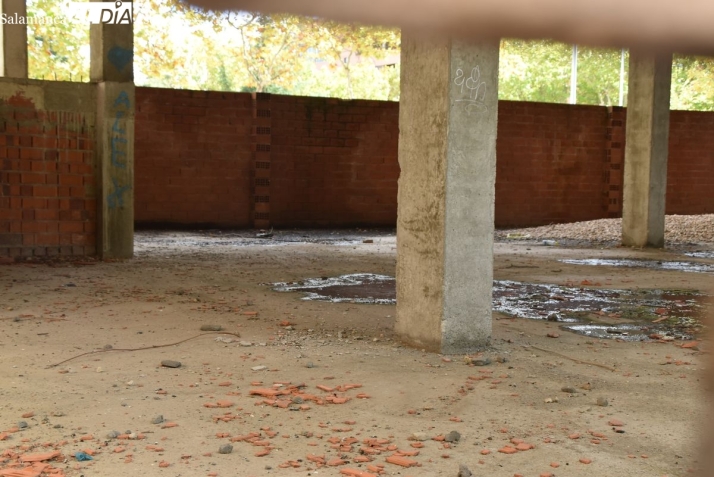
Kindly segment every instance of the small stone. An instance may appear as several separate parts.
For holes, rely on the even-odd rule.
[[[239,344],[242,347],[250,347],[254,344],[248,341],[240,341]]]
[[[211,331],[216,332],[224,330],[222,329],[224,328],[220,325],[208,324],[200,326],[200,331]]]
[[[475,366],[486,366],[491,364],[493,362],[488,358],[480,358],[476,359],[471,359],[469,364],[473,364]]]
[[[296,404],[302,404],[304,403],[304,399],[302,397],[298,396],[294,396],[291,401]]]
[[[473,475],[471,471],[464,464],[460,464],[459,467],[459,471],[457,477],[472,477]]]
[[[365,239],[361,242],[363,243],[368,244],[374,243],[374,240],[372,239]]]
[[[602,397],[598,397],[596,403],[599,406],[603,407],[607,407],[609,404],[608,400],[606,398]]]
[[[451,431],[450,433],[445,436],[444,441],[449,443],[458,442],[461,438],[461,436],[459,432],[455,431]]]
[[[65,416],[65,413],[61,411],[56,411],[52,413],[53,418],[54,417],[61,417]]]
[[[571,386],[565,386],[561,388],[562,393],[563,392],[572,394],[577,392],[575,388]]]
[[[315,368],[316,366],[313,362],[309,362],[306,364],[306,368]]]
[[[103,349],[105,350],[109,350],[113,349],[113,346],[111,344],[108,344],[104,345]]]
[[[25,421],[20,421],[17,423],[17,427],[20,429],[24,429],[29,427],[27,422]]]
[[[173,360],[165,360],[161,361],[161,366],[171,368],[177,368],[181,367],[181,362]]]
[[[163,415],[158,415],[152,419],[151,422],[153,424],[160,424],[164,422],[164,418]]]
[[[115,430],[111,431],[106,435],[107,439],[116,439],[120,434],[120,432]]]
[[[267,366],[261,365],[259,366],[255,366],[251,368],[254,371],[262,371],[268,369]]]
[[[547,333],[547,337],[552,338],[559,338],[560,335],[558,333],[552,332],[551,333]]]
[[[559,318],[557,314],[553,313],[549,315],[548,314],[547,321],[555,322],[559,322]]]
[[[505,363],[508,361],[507,357],[503,356],[498,356],[495,358],[496,362],[501,363]]]
[[[624,426],[624,423],[621,421],[617,419],[612,419],[607,423],[611,426],[615,427],[619,427]]]
[[[417,441],[421,442],[426,441],[430,438],[429,437],[426,433],[422,432],[414,432],[409,438],[409,440]]]
[[[221,454],[228,454],[232,453],[233,449],[233,446],[230,444],[225,444],[220,446],[218,452]]]

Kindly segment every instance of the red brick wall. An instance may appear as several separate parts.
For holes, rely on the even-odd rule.
[[[0,256],[93,255],[95,251],[96,211],[94,161],[94,116],[86,114],[38,110],[32,101],[19,94],[0,102],[0,242]]]
[[[164,224],[246,227],[251,224],[250,194],[252,105],[251,94],[241,93],[205,92],[136,87],[135,157],[135,220],[138,226]]]
[[[603,174],[606,158],[606,139],[608,124],[607,109],[600,107],[520,102],[500,101],[498,115],[497,164],[495,214],[497,227],[538,225],[542,224],[596,219],[603,217]]]
[[[334,99],[280,96],[272,95],[270,104],[272,124],[270,198],[270,221],[272,225],[284,227],[301,226],[394,226],[396,222],[396,201],[399,170],[397,159],[398,129],[398,103],[371,101],[347,101]]]
[[[297,97],[262,94],[253,100],[249,94],[196,92],[137,88],[136,139],[136,223],[208,224],[237,227],[256,226],[394,226],[396,222],[398,117],[398,103]],[[626,110],[619,108],[502,101],[499,105],[496,192],[496,223],[497,227],[537,225],[621,216],[622,183]],[[671,116],[670,157],[668,177],[667,213],[714,213],[714,113],[673,111]]]
[[[671,214],[691,214],[714,213],[714,113],[706,112],[696,112],[672,111],[670,118],[670,139],[666,201],[666,213]]]

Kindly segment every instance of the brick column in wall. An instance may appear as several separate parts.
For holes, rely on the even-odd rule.
[[[271,158],[271,96],[267,93],[253,93],[253,110],[252,145],[253,155],[251,177],[251,196],[252,218],[253,227],[257,229],[270,227],[270,198]]]
[[[603,173],[603,204],[606,217],[612,218],[621,216],[622,212],[622,192],[624,165],[625,131],[626,110],[622,107],[608,107],[608,118],[606,148],[606,161]]]

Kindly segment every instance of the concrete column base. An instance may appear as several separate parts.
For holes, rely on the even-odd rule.
[[[446,354],[467,353],[488,346],[491,334],[491,324],[495,175],[499,45],[497,41],[472,45],[453,40],[426,40],[414,38],[403,32],[402,41],[399,157],[401,172],[399,182],[397,238],[397,308],[396,331],[405,342],[417,347]]]

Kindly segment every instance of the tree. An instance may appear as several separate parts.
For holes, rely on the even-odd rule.
[[[501,42],[499,77],[499,98],[526,101],[559,102],[563,103],[568,101],[571,64],[571,46],[549,40],[531,41],[508,39]]]
[[[27,9],[29,17],[54,19],[52,23],[31,22],[28,26],[28,61],[29,77],[39,79],[69,81],[89,81],[89,24],[70,23],[63,13],[67,7],[59,0],[28,0]]]
[[[714,111],[714,58],[674,55],[672,77],[672,91],[670,103],[671,109],[683,109],[709,111]]]
[[[620,73],[622,54],[622,50],[584,47],[578,47],[578,69],[577,102],[581,104],[587,104],[609,106],[619,104]],[[627,75],[629,54],[625,50],[625,75]],[[624,95],[626,99],[627,87],[627,76],[623,83]]]
[[[312,23],[309,28],[311,40],[321,54],[320,60],[326,63],[333,70],[339,69],[344,75],[346,82],[346,97],[350,99],[357,97],[364,97],[364,93],[356,95],[353,74],[358,65],[365,66],[361,63],[368,63],[371,68],[375,69],[373,61],[384,58],[389,55],[398,55],[400,46],[400,34],[398,29],[375,26],[341,23],[317,18],[308,20]],[[381,76],[372,71],[367,72],[361,67],[362,73],[374,73],[373,76]]]

